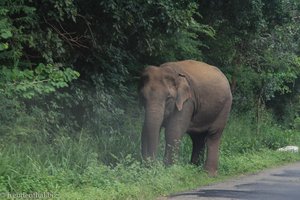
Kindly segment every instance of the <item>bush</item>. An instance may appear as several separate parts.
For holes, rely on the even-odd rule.
[[[281,147],[288,145],[292,145],[298,136],[297,135],[296,131],[286,130],[277,125],[270,114],[263,110],[263,116],[261,116],[261,121],[257,124],[257,120],[252,112],[247,113],[241,116],[241,115],[234,113],[231,114],[230,120],[224,132],[221,148],[221,151],[227,155],[238,153],[254,152],[259,151],[264,149],[268,149],[275,150]]]
[[[104,128],[94,127],[95,129],[82,128],[77,132],[72,131],[68,126],[61,126],[54,135],[41,134],[39,137],[44,139],[35,140],[35,145],[32,145],[32,140],[24,140],[13,143],[1,142],[0,151],[0,191],[12,193],[25,192],[29,193],[46,191],[51,192],[59,192],[60,197],[68,199],[76,198],[83,199],[97,195],[104,199],[108,198],[113,199],[150,199],[158,194],[163,195],[180,188],[186,188],[193,187],[193,184],[199,184],[210,180],[198,168],[187,165],[189,161],[191,152],[191,141],[186,134],[181,145],[181,154],[177,165],[167,169],[161,164],[162,160],[164,142],[161,141],[161,146],[159,154],[159,162],[150,167],[140,163],[140,133],[142,121],[142,112],[134,108],[124,108],[124,113],[117,115],[120,122],[117,127]],[[284,160],[292,160],[296,157],[277,156],[272,150],[285,145],[295,143],[300,144],[299,135],[294,131],[286,131],[275,125],[269,115],[263,114],[259,132],[255,132],[257,127],[256,120],[251,113],[247,113],[242,116],[233,112],[223,136],[221,148],[220,169],[221,175],[243,173],[264,167]],[[261,154],[265,157],[271,156],[270,160],[265,161]],[[102,130],[99,134],[93,130]],[[199,180],[198,176],[203,178]]]

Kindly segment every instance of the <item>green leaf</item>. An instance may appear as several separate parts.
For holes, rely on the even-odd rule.
[[[12,37],[12,35],[11,31],[6,29],[7,30],[2,30],[2,33],[0,35],[3,39],[7,39],[11,37]]]
[[[0,43],[0,51],[2,51],[8,49],[9,47],[8,43]]]

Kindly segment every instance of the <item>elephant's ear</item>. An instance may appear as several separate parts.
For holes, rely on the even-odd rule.
[[[189,84],[185,76],[180,74],[178,79],[177,88],[176,106],[179,111],[181,111],[183,107],[184,102],[190,98],[191,98],[191,92]]]

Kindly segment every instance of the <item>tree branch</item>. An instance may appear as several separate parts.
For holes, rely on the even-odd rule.
[[[64,29],[60,23],[59,23],[61,30],[58,29],[58,28],[51,24],[44,18],[45,23],[49,25],[58,35],[72,47],[80,47],[87,48],[89,47],[85,45],[81,43],[80,42],[80,38],[81,40],[82,36],[76,36],[76,33],[74,32],[68,32]]]

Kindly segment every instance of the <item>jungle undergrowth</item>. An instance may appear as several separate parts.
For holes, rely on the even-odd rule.
[[[189,164],[191,148],[191,142],[187,134],[183,139],[178,161],[174,166],[166,167],[162,164],[164,143],[160,142],[158,161],[149,166],[141,163],[139,154],[140,146],[138,138],[140,133],[142,117],[138,120],[127,118],[127,134],[122,134],[121,129],[115,129],[111,134],[94,137],[83,129],[76,135],[70,136],[62,129],[51,142],[39,138],[34,145],[30,145],[32,141],[24,140],[7,145],[2,142],[0,148],[0,192],[5,199],[10,194],[44,192],[50,192],[56,195],[52,199],[155,199],[156,197],[187,190],[240,175],[252,173],[270,167],[289,162],[300,160],[300,154],[275,151],[277,148],[288,145],[300,145],[300,136],[296,130],[285,130],[273,123],[272,119],[266,115],[260,126],[260,133],[252,132],[257,128],[249,114],[242,116],[233,113],[225,131],[221,146],[220,157],[219,176],[215,178],[208,177],[201,167],[196,167]]]

